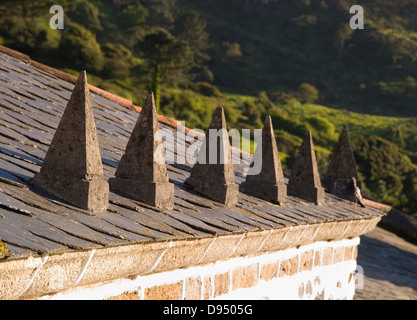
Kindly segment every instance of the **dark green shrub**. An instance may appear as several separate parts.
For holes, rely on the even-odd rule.
[[[207,82],[197,82],[194,86],[194,90],[201,94],[205,96],[212,97],[221,97],[221,93],[219,89],[215,86]]]
[[[314,103],[319,97],[319,93],[315,86],[312,85],[307,83],[303,83],[299,86],[298,90],[300,95],[301,101],[301,102],[306,103]]]

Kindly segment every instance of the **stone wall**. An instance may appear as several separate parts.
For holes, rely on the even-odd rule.
[[[99,299],[122,300],[195,300],[220,299],[352,299],[355,291],[357,247],[359,243],[359,238],[327,242],[323,241],[290,249],[248,257],[235,258],[205,265],[141,276],[131,279],[125,279],[92,287],[79,288],[71,292],[64,293],[46,297],[53,299]]]

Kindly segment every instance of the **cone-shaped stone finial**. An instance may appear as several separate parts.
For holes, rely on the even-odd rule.
[[[33,185],[43,191],[84,209],[96,212],[106,211],[108,206],[108,199],[109,187],[107,181],[103,180],[103,169],[93,113],[88,86],[86,72],[82,71],[79,76],[69,101],[54,136],[42,165],[40,172],[36,174],[32,180]]]
[[[262,141],[261,145],[258,145],[254,155],[255,161],[261,161],[262,165],[260,173],[256,175],[247,175],[246,180],[241,186],[242,191],[250,194],[254,196],[274,203],[283,204],[286,202],[287,192],[287,188],[284,181],[283,171],[279,157],[271,117],[267,115],[262,132]]]
[[[163,209],[172,209],[174,206],[174,185],[169,182],[163,149],[161,145],[163,142],[159,133],[159,123],[157,117],[153,92],[149,93],[144,104],[141,112],[126,147],[125,152],[120,161],[115,174],[116,177],[109,180],[110,186],[121,193],[141,202]]]
[[[318,205],[325,205],[324,194],[325,196],[324,189],[321,185],[315,153],[311,132],[308,129],[305,133],[303,141],[295,161],[289,181],[288,186],[288,194],[295,196],[310,202],[313,202]]]
[[[333,151],[327,173],[323,179],[323,186],[331,193],[346,198],[350,198],[351,193],[347,190],[352,182],[352,176],[356,180],[358,187],[360,187],[360,183],[353,152],[348,134],[348,130],[347,125],[344,125],[338,141]]]
[[[223,108],[219,106],[215,111],[204,141],[198,155],[198,159],[193,168],[190,177],[185,181],[184,185],[188,188],[196,191],[206,196],[211,199],[229,206],[233,206],[237,203],[239,190],[238,185],[235,183],[234,170],[232,162],[232,157],[227,129],[226,121]]]

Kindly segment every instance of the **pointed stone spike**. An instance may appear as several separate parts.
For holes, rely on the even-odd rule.
[[[82,71],[78,78],[68,103],[43,162],[40,172],[36,174],[32,180],[33,185],[43,191],[84,209],[94,212],[107,211],[109,188],[107,181],[103,180],[103,169],[93,113],[88,86],[86,72]]]
[[[350,198],[351,192],[347,192],[346,190],[351,183],[352,177],[356,179],[358,187],[360,187],[360,183],[353,152],[348,134],[348,129],[346,123],[342,129],[339,139],[332,154],[327,173],[323,179],[323,186],[331,193],[340,196]]]
[[[186,179],[184,185],[188,188],[196,191],[206,196],[211,199],[224,204],[229,207],[233,206],[237,203],[239,190],[238,186],[235,182],[234,170],[232,162],[232,157],[227,129],[226,121],[223,108],[218,106],[214,113],[206,136],[198,155],[198,159],[193,168],[190,177]]]
[[[289,181],[288,186],[288,194],[295,196],[310,202],[313,202],[318,205],[325,205],[324,195],[325,195],[324,189],[321,185],[315,153],[311,132],[308,129],[305,133],[303,141],[295,161]]]
[[[274,203],[283,204],[286,202],[287,190],[287,186],[285,185],[283,171],[279,157],[271,117],[267,115],[262,132],[262,144],[258,146],[255,152],[254,159],[260,159],[262,166],[260,173],[256,175],[247,175],[245,182],[241,184],[241,190],[254,196]]]
[[[172,209],[174,206],[174,185],[169,182],[165,160],[165,155],[160,152],[164,150],[158,146],[163,143],[159,133],[159,123],[157,117],[153,92],[149,93],[147,97],[132,133],[126,147],[125,152],[120,161],[115,175],[116,177],[109,180],[110,186],[114,189],[134,199],[162,209]]]

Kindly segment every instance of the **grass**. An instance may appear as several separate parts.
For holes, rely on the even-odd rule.
[[[290,103],[284,106],[284,110],[287,112],[289,117],[302,121],[308,121],[308,119],[314,116],[318,116],[326,119],[334,125],[337,132],[339,133],[344,123],[348,125],[349,133],[351,139],[364,135],[364,136],[375,135],[383,136],[388,129],[399,125],[408,122],[411,118],[392,117],[384,116],[371,115],[344,110],[331,108],[319,105],[309,104],[302,104],[297,101],[291,101]]]

